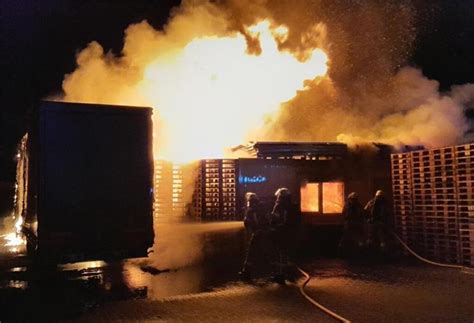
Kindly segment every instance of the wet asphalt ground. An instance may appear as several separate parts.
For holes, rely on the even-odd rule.
[[[307,287],[308,294],[325,306],[353,322],[472,322],[474,318],[474,302],[472,294],[474,283],[474,278],[463,273],[442,269],[436,269],[418,265],[374,265],[370,266],[352,265],[340,260],[323,260],[304,266],[315,277]],[[79,321],[112,320],[145,320],[150,319],[178,321],[204,321],[221,322],[226,321],[321,322],[332,322],[336,321],[313,307],[303,299],[299,293],[297,284],[280,285],[257,280],[255,283],[228,282],[212,291],[164,298],[155,300],[143,299],[108,304],[84,315]]]
[[[131,321],[268,322],[336,322],[309,304],[299,293],[298,288],[303,279],[282,286],[267,280],[265,268],[260,268],[252,281],[241,281],[237,275],[244,250],[242,224],[222,224],[202,225],[197,224],[177,227],[161,227],[156,230],[162,233],[155,243],[155,253],[148,258],[109,263],[99,261],[64,265],[40,269],[31,267],[26,259],[21,257],[20,253],[0,255],[0,321],[49,321],[53,320],[84,321]],[[314,277],[307,286],[308,294],[325,306],[354,322],[474,322],[474,275],[455,270],[424,265],[410,259],[345,260],[332,257],[314,256],[300,260],[301,267]]]

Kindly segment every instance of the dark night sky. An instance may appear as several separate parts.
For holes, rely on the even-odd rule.
[[[155,27],[160,27],[166,22],[170,8],[178,4],[179,0],[5,0],[1,1],[2,86],[2,101],[0,113],[0,180],[11,179],[13,168],[12,158],[16,142],[23,130],[24,114],[38,100],[61,89],[61,82],[65,73],[71,72],[75,65],[75,53],[92,40],[96,40],[103,45],[105,49],[111,49],[117,54],[121,49],[124,29],[130,24],[146,19]],[[425,1],[419,0],[414,2],[422,16],[424,11],[429,14],[428,22],[420,31],[411,63],[422,68],[425,75],[441,82],[442,88],[446,89],[453,84],[474,83],[474,0],[443,0]]]

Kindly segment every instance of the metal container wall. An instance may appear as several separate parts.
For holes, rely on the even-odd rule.
[[[473,229],[474,223],[474,195],[473,191],[474,175],[474,144],[467,144],[458,146],[396,154],[392,154],[391,158],[392,168],[392,180],[395,222],[397,231],[404,240],[417,251],[423,255],[433,260],[474,265]]]

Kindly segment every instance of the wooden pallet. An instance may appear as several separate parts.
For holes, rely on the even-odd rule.
[[[470,144],[405,153],[393,154],[391,159],[392,171],[393,207],[397,231],[423,254],[432,256],[434,259],[472,264],[474,247],[471,243],[471,237],[466,234],[467,230],[471,228],[474,217],[474,143]]]

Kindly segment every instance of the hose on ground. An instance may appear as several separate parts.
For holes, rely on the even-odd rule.
[[[472,272],[466,271],[468,268],[461,265],[449,264],[441,263],[433,261],[432,261],[421,256],[412,249],[392,230],[388,230],[400,243],[408,252],[421,261],[429,264],[441,267],[458,269],[462,271],[464,273],[473,274]]]
[[[303,283],[303,284],[299,286],[299,290],[300,292],[303,296],[307,300],[313,305],[317,307],[320,310],[339,321],[345,323],[349,323],[350,321],[327,308],[322,305],[312,298],[306,293],[304,289],[311,279],[311,276],[299,267],[296,267],[299,271],[306,279]]]
[[[312,298],[306,293],[304,289],[311,279],[311,276],[299,267],[296,267],[301,274],[306,278],[304,282],[299,286],[299,290],[303,297],[313,305],[323,312],[341,322],[346,323],[350,323],[349,320],[339,315],[322,305]],[[447,268],[451,268],[463,270],[467,268],[461,265],[447,264],[432,261],[423,257],[418,254],[412,249],[392,230],[388,230],[400,243],[408,252],[421,261],[433,265]],[[462,271],[462,272],[472,274],[471,272]]]

